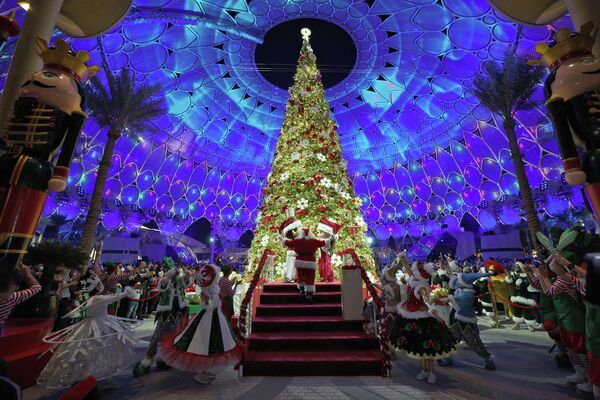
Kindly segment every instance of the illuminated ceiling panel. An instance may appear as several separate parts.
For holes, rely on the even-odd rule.
[[[155,122],[163,131],[155,136],[141,132],[119,140],[107,192],[106,227],[124,226],[124,214],[138,213],[140,222],[155,217],[166,234],[181,231],[200,216],[222,220],[242,230],[252,226],[283,119],[288,94],[265,79],[254,64],[255,49],[270,28],[295,18],[315,18],[333,22],[351,35],[357,50],[357,62],[347,78],[325,92],[339,126],[341,144],[368,222],[379,237],[427,234],[440,225],[457,226],[464,214],[471,214],[487,230],[498,223],[513,224],[520,220],[516,181],[506,139],[496,119],[468,91],[483,62],[498,60],[515,42],[518,26],[493,12],[484,0],[136,0],[134,8],[120,28],[102,38],[112,69],[133,68],[140,83],[161,83],[165,114]],[[581,194],[561,188],[558,151],[543,109],[540,90],[540,108],[517,114],[519,138],[532,184],[551,217],[570,207],[582,208]],[[105,134],[90,120],[80,147],[85,150],[72,167],[69,184],[83,195],[51,199],[45,213],[58,212],[74,217],[85,209],[86,193],[90,193]],[[536,42],[549,39],[552,31],[569,23],[564,19],[549,27],[524,27],[519,38],[517,52],[531,52]],[[75,48],[90,51],[94,62],[100,63],[96,39],[73,41]],[[4,52],[9,55],[15,43],[9,42]],[[6,70],[8,57],[3,57],[1,66]],[[3,10],[11,9],[11,1],[4,3]]]

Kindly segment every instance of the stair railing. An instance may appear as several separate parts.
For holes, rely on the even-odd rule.
[[[250,312],[250,322],[247,321],[248,315],[248,306],[252,307],[251,301],[255,290],[260,281],[261,274],[266,263],[268,256],[274,254],[270,249],[265,249],[258,265],[240,306],[240,313],[238,323],[239,338],[241,342],[245,342],[250,333],[247,327],[251,326],[252,312],[252,308]]]
[[[382,376],[389,377],[391,372],[391,351],[388,338],[388,322],[385,310],[385,303],[381,296],[369,278],[359,258],[354,249],[347,249],[337,253],[341,257],[348,255],[352,258],[354,266],[360,270],[361,276],[362,279],[377,308],[377,314],[379,317],[379,324],[376,324],[376,334],[379,340],[380,348],[384,355],[384,358],[382,364]],[[379,325],[379,329],[377,329],[377,325]]]

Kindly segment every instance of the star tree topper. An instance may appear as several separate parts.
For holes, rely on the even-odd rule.
[[[308,42],[311,34],[311,30],[308,28],[302,28],[301,31],[301,35],[302,33],[303,40]]]

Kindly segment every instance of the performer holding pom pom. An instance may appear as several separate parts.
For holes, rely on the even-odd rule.
[[[63,317],[66,318],[78,318],[82,310],[87,310],[88,317],[75,324],[45,336],[44,342],[54,344],[50,351],[54,353],[51,359],[38,378],[38,383],[43,384],[50,388],[67,388],[91,375],[98,380],[107,379],[112,386],[111,378],[130,364],[134,354],[133,346],[137,340],[133,337],[133,329],[140,325],[141,321],[123,318],[107,314],[109,305],[131,295],[130,290],[116,295],[97,295],[92,297]]]
[[[220,367],[237,364],[241,359],[243,354],[243,348],[237,341],[230,327],[228,320],[222,312],[219,291],[219,280],[220,268],[210,265],[206,265],[201,268],[196,278],[196,282],[201,288],[201,296],[203,308],[181,332],[168,334],[164,337],[159,345],[159,350],[163,361],[176,369],[197,373],[194,379],[200,383],[207,384],[216,376],[208,370]]]
[[[415,377],[419,380],[426,380],[432,384],[436,382],[436,378],[433,361],[446,358],[455,353],[456,342],[451,332],[444,322],[428,304],[429,300],[429,281],[436,266],[430,263],[415,262],[411,267],[401,253],[401,261],[408,278],[407,283],[403,288],[403,299],[398,308],[399,315],[396,321],[393,334],[393,341],[399,349],[405,352],[407,356],[421,360],[421,372]]]

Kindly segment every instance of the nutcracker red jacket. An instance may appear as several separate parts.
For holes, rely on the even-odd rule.
[[[326,245],[326,241],[312,238],[295,238],[297,239],[285,241],[285,245],[289,248],[294,250],[297,255],[294,263],[295,268],[316,269],[317,265],[315,253],[322,247]]]

